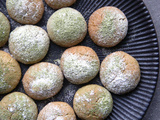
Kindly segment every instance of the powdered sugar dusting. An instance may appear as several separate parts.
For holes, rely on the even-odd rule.
[[[62,67],[63,65],[63,70],[65,77],[71,81],[71,82],[76,83],[85,83],[87,81],[91,80],[97,73],[99,69],[99,61],[95,59],[89,60],[87,60],[87,56],[83,55],[85,56],[81,56],[78,54],[74,54],[67,52],[69,53],[65,53],[63,56],[64,59],[63,63]]]

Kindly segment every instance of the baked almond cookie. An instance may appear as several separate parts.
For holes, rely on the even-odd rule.
[[[10,31],[10,24],[6,16],[1,12],[0,13],[0,47],[4,46],[8,40]]]
[[[76,2],[76,0],[45,0],[45,1],[51,8],[56,9],[60,9],[61,8],[70,6]]]
[[[21,76],[21,69],[17,61],[11,57],[8,53],[5,52],[0,50],[0,94],[4,94],[9,92],[13,90],[18,84],[20,80]]]
[[[75,84],[81,84],[86,83],[93,79],[97,74],[99,70],[100,64],[99,58],[98,57],[96,53],[92,48],[84,46],[75,46],[77,47],[72,47],[65,50],[61,57],[61,60],[60,65],[66,79],[72,83]]]
[[[47,29],[49,36],[54,43],[60,46],[65,47],[70,47],[75,45],[79,43],[83,40],[86,35],[87,31],[87,25],[85,20],[81,13],[76,10],[72,8],[62,8],[53,13],[52,15],[49,19],[47,23]]]
[[[50,40],[46,31],[41,28],[37,26],[30,25],[26,25],[24,26],[18,27],[14,30],[11,33],[9,39],[9,49],[14,58],[20,62],[24,63],[25,64],[31,64],[36,63],[42,60],[46,55],[48,51],[49,47]]]
[[[14,92],[12,93],[11,93],[5,96],[0,102],[0,120],[36,120],[37,118],[38,111],[37,106],[34,102],[33,100],[23,93],[18,92]]]
[[[78,117],[84,120],[102,120],[106,118],[111,112],[113,107],[113,100],[111,95],[109,91],[103,87],[100,86],[95,84],[91,84],[93,85],[88,85],[81,88],[77,91],[74,97],[73,103],[73,107]]]
[[[23,86],[25,91],[28,95],[34,99],[39,100],[43,100],[51,97],[58,93],[62,87],[63,83],[63,75],[60,68],[56,65],[51,63],[46,62],[43,62],[33,65],[30,67],[29,68],[25,74],[22,80]]]
[[[35,24],[39,22],[43,15],[44,11],[44,5],[42,0],[6,0],[6,6],[8,13],[12,19],[13,19],[18,22],[22,24]]]
[[[140,68],[138,63],[137,60],[128,54],[124,52],[120,51],[116,51],[118,52],[111,53],[110,55],[106,56],[106,58],[102,61],[100,71],[100,78],[102,83],[107,89],[115,94],[124,94],[129,92],[136,88],[136,87],[140,80]]]
[[[68,103],[62,102],[51,102],[47,104],[40,112],[38,116],[38,119],[36,120],[76,120],[76,116],[72,108]]]
[[[115,46],[124,39],[127,33],[128,29],[128,21],[124,13],[119,9],[115,7],[109,6],[105,7],[103,7],[97,10],[90,16],[88,26],[89,34],[94,43],[98,45],[98,46],[105,47],[111,47]]]

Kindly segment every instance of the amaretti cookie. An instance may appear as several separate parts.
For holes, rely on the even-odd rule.
[[[98,57],[96,53],[92,48],[84,46],[74,46],[76,47],[72,47],[65,50],[61,57],[61,60],[60,65],[66,79],[72,83],[75,84],[81,84],[86,83],[93,79],[97,74],[99,70],[100,64],[99,58]]]
[[[37,118],[38,111],[37,106],[34,102],[33,100],[23,93],[18,92],[14,92],[12,93],[11,93],[5,96],[0,102],[0,120],[36,120]]]
[[[76,120],[76,116],[72,108],[68,103],[62,102],[51,102],[47,104],[40,112],[38,116],[37,120]]]
[[[39,22],[42,17],[44,12],[44,8],[43,1],[41,0],[6,0],[6,6],[8,13],[12,19],[13,19],[18,22],[22,24],[35,24]]]
[[[51,97],[58,93],[62,87],[63,83],[63,75],[60,68],[56,65],[51,63],[46,62],[43,62],[33,65],[30,67],[29,68],[25,74],[22,80],[23,86],[25,91],[28,95],[34,99],[39,100],[43,100]]]
[[[19,61],[25,64],[31,64],[36,63],[40,61],[44,58],[48,51],[49,47],[50,40],[46,31],[41,28],[37,26],[31,25],[27,25],[19,27],[18,27],[14,30],[11,33],[9,39],[9,49],[14,58]]]
[[[55,9],[59,9],[65,7],[71,6],[72,4],[76,2],[76,0],[45,0],[45,1],[51,8]]]
[[[13,90],[18,84],[20,80],[21,76],[21,69],[17,61],[11,57],[8,53],[5,52],[0,50],[0,94],[8,93],[9,92]]]
[[[124,94],[129,92],[136,88],[136,87],[140,80],[140,68],[138,63],[137,60],[130,55],[126,53],[121,51],[116,51],[118,52],[111,53],[110,55],[106,56],[106,58],[102,61],[100,71],[100,78],[102,83],[107,89],[115,94]]]
[[[8,41],[10,30],[10,24],[6,16],[1,12],[0,13],[0,47],[1,47],[6,44],[7,40]]]
[[[84,18],[81,14],[81,13],[76,10],[72,8],[62,8],[53,13],[51,17],[49,19],[47,23],[47,29],[49,36],[54,43],[63,47],[70,47],[75,45],[81,42],[84,38],[87,32],[87,26],[86,22]]]
[[[111,47],[115,46],[124,39],[127,33],[128,27],[128,21],[124,13],[119,9],[115,7],[109,6],[105,7],[103,7],[97,10],[90,16],[88,26],[89,34],[94,43],[98,45],[98,46],[105,47]]]
[[[95,84],[96,85],[92,84],[93,85],[88,85],[81,88],[77,91],[74,97],[73,104],[74,110],[78,117],[84,120],[102,120],[106,118],[111,112],[113,107],[113,100],[111,95],[109,91],[103,87],[100,86]]]

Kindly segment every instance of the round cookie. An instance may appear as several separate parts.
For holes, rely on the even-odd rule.
[[[1,12],[0,13],[0,47],[1,47],[6,44],[7,40],[8,41],[10,30],[10,24],[6,16]]]
[[[4,94],[9,92],[13,90],[18,84],[20,80],[21,76],[21,69],[17,61],[11,57],[8,53],[5,52],[0,50],[0,94]]]
[[[62,102],[51,102],[47,104],[40,112],[38,116],[37,120],[76,120],[76,116],[72,108],[68,103]]]
[[[6,0],[6,6],[8,13],[12,19],[13,19],[18,22],[22,24],[35,24],[39,22],[43,15],[44,11],[44,5],[42,0]]]
[[[61,8],[70,6],[76,2],[76,0],[45,0],[45,1],[51,8],[56,9],[60,9]]]
[[[25,74],[22,81],[24,89],[27,94],[34,99],[39,100],[43,100],[51,97],[58,93],[62,87],[63,83],[63,75],[60,68],[56,65],[51,63],[46,62],[43,62],[33,65],[30,67],[29,68]]]
[[[119,9],[115,7],[109,6],[105,7],[103,7],[97,10],[91,15],[89,19],[88,28],[89,34],[94,43],[98,45],[98,46],[105,47],[111,47],[115,46],[124,39],[127,33],[128,29],[128,21],[124,13]]]
[[[123,94],[127,93],[131,91],[136,87],[140,80],[140,68],[138,63],[137,60],[128,54],[124,52],[120,51],[116,51],[118,52],[111,53],[110,55],[106,56],[106,58],[102,61],[100,71],[100,78],[102,83],[107,89],[115,94]]]
[[[38,111],[37,106],[34,102],[33,100],[23,93],[18,92],[15,92],[11,93],[5,96],[0,102],[0,119],[3,120],[36,120],[37,118]]]
[[[65,50],[61,57],[61,60],[60,65],[66,79],[72,83],[75,84],[81,84],[86,83],[93,79],[97,74],[99,70],[100,64],[99,58],[98,57],[94,50],[92,48],[84,46],[74,46],[76,47],[72,47]]]
[[[30,25],[26,25],[24,26],[18,27],[14,30],[11,32],[9,40],[9,49],[11,53],[14,57],[16,59],[21,62],[25,64],[31,64],[36,63],[40,61],[44,58],[48,51],[49,47],[50,40],[49,39],[47,32],[41,28],[37,26]]]
[[[86,22],[84,18],[81,14],[81,13],[76,10],[72,8],[62,8],[53,13],[51,17],[49,19],[47,23],[47,29],[49,36],[54,43],[60,46],[65,47],[70,47],[75,45],[79,43],[83,40],[86,35],[87,31],[87,26]]]
[[[102,120],[106,118],[111,112],[113,107],[113,100],[111,95],[109,91],[103,87],[100,86],[95,84],[91,84],[93,85],[88,85],[81,88],[77,91],[74,97],[73,104],[74,109],[76,114],[77,114],[79,118],[86,120]]]

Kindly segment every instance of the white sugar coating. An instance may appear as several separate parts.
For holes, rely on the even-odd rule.
[[[63,61],[63,70],[62,68],[65,77],[72,83],[76,84],[80,84],[85,83],[89,81],[94,78],[97,74],[99,69],[99,61],[97,59],[87,60],[87,57],[89,56],[82,55],[82,56],[79,54],[73,54],[68,52],[68,53],[66,52],[63,56],[64,60]]]
[[[35,99],[46,99],[53,96],[62,88],[63,80],[63,76],[61,71],[59,67],[53,64],[45,62],[44,62],[37,64],[30,67],[27,72],[23,79],[23,82],[24,88],[28,95],[32,95],[31,97]],[[25,85],[28,83],[28,86]]]
[[[39,61],[44,58],[48,51],[49,47],[49,45],[50,41],[48,36],[46,32],[41,28],[37,26],[30,25],[27,25],[16,28],[14,31],[11,32],[9,40],[9,48],[11,53],[14,57],[16,59],[21,62],[25,64],[31,64]]]
[[[86,118],[95,119],[103,119],[107,117],[111,111],[113,106],[113,102],[111,94],[104,88],[100,86],[96,85],[88,85],[79,89],[76,93],[74,97],[74,109],[78,116],[82,119],[88,119]]]
[[[34,101],[24,94],[19,92],[14,92],[10,94],[9,94],[2,99],[1,101],[3,106],[2,107],[6,109],[7,110],[8,110],[7,112],[11,113],[10,116],[11,114],[10,118],[13,119],[29,119],[36,120],[38,111],[37,108],[36,103],[35,105]],[[0,110],[3,114],[3,109],[2,111]],[[1,119],[1,114],[0,117]],[[7,115],[6,117],[8,117]]]
[[[139,74],[137,74],[136,70],[129,69],[127,68],[128,64],[133,64],[126,61],[125,55],[120,55],[115,52],[116,53],[112,53],[109,57],[106,57],[103,61],[101,65],[100,74],[101,81],[104,86],[110,91],[116,94],[123,94],[132,90],[138,85],[137,81],[140,81],[136,79],[139,78]],[[136,67],[136,64],[135,65]]]
[[[7,0],[6,3],[7,10],[10,16],[18,22],[25,24],[29,24],[33,23],[34,24],[38,22],[41,18],[43,14],[44,10],[44,8],[42,0],[31,0],[33,1],[27,0]]]
[[[76,120],[76,117],[73,110],[67,103],[63,102],[51,102],[47,104],[40,112],[38,116],[37,120],[43,120],[41,119],[50,120]]]

